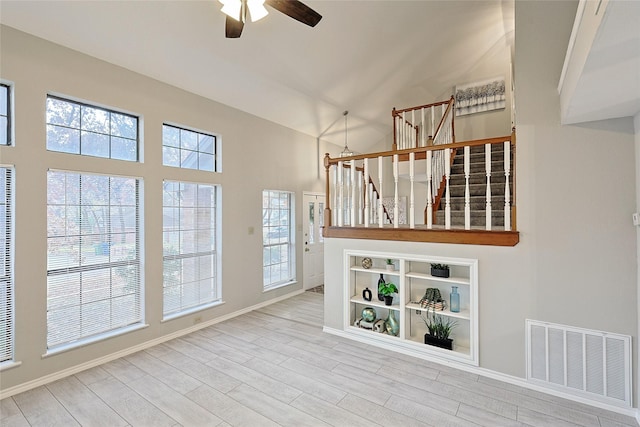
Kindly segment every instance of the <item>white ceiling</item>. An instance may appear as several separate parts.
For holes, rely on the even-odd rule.
[[[218,0],[132,1],[17,1],[1,0],[0,5],[0,23],[7,25],[162,81],[299,131],[341,145],[345,144],[343,111],[349,110],[349,147],[359,152],[387,137],[392,129],[391,110],[430,103],[449,98],[453,85],[463,83],[481,64],[488,77],[503,73],[506,64],[491,64],[497,53],[512,50],[514,21],[513,0],[468,1],[332,0],[309,0],[304,2],[324,17],[315,28],[308,27],[272,9],[266,18],[256,23],[246,23],[241,39],[225,39],[224,18]]]

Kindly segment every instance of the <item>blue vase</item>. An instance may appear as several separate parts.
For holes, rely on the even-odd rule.
[[[450,295],[450,311],[456,313],[460,311],[460,296],[458,292],[457,291],[457,286],[452,286],[452,291]]]

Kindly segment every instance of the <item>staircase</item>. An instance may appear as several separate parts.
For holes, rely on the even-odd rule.
[[[469,183],[471,228],[486,228],[486,187],[487,177],[485,167],[485,146],[470,147],[470,166]],[[493,229],[504,228],[505,183],[504,162],[504,144],[491,144],[491,151],[491,224]],[[464,162],[464,149],[458,149],[451,167],[450,186],[451,223],[453,228],[465,227],[465,185]],[[445,197],[444,192],[435,215],[435,224],[444,225]],[[511,199],[513,202],[513,173],[511,173],[509,186]],[[513,153],[511,153],[511,164],[513,164]]]

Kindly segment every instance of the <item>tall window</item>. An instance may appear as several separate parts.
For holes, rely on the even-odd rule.
[[[134,161],[138,161],[138,118],[134,116],[51,96],[48,95],[46,109],[47,133],[47,150],[106,158]]]
[[[169,317],[192,311],[209,305],[219,300],[218,286],[216,224],[216,186],[212,185],[170,181],[165,181],[163,196],[163,260],[164,316]]]
[[[0,84],[0,145],[11,145],[11,119],[12,121],[11,112],[11,88],[5,84]]]
[[[49,349],[99,338],[112,331],[120,332],[130,326],[142,324],[142,309],[139,202],[141,184],[138,179],[59,171],[49,171],[47,191],[47,252],[48,256],[47,285],[47,345]]]
[[[0,167],[0,363],[12,360],[13,358],[14,339],[13,304],[14,300],[12,270],[13,272],[12,233],[12,178],[13,170],[5,167]]]
[[[263,194],[263,285],[265,289],[276,287],[295,281],[294,242],[294,195],[290,192],[265,190]]]
[[[185,129],[170,125],[165,124],[163,127],[163,165],[191,169],[195,169],[205,171],[216,172],[216,137],[212,135]]]

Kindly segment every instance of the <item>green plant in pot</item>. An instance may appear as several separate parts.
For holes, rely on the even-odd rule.
[[[452,331],[457,325],[457,321],[437,313],[432,309],[426,311],[426,315],[421,316],[429,332],[424,337],[425,344],[433,345],[434,346],[451,350],[453,349],[453,339],[449,338]]]
[[[450,269],[448,265],[446,264],[442,264],[432,263],[431,266],[431,275],[435,277],[449,278],[450,274]]]
[[[393,271],[395,270],[395,266],[393,260],[394,259],[386,259],[386,269],[389,271]]]
[[[398,290],[395,284],[388,282],[390,283],[385,283],[381,285],[380,284],[379,291],[383,296],[385,303],[385,305],[389,306],[392,305],[393,298],[394,294],[398,292]]]

